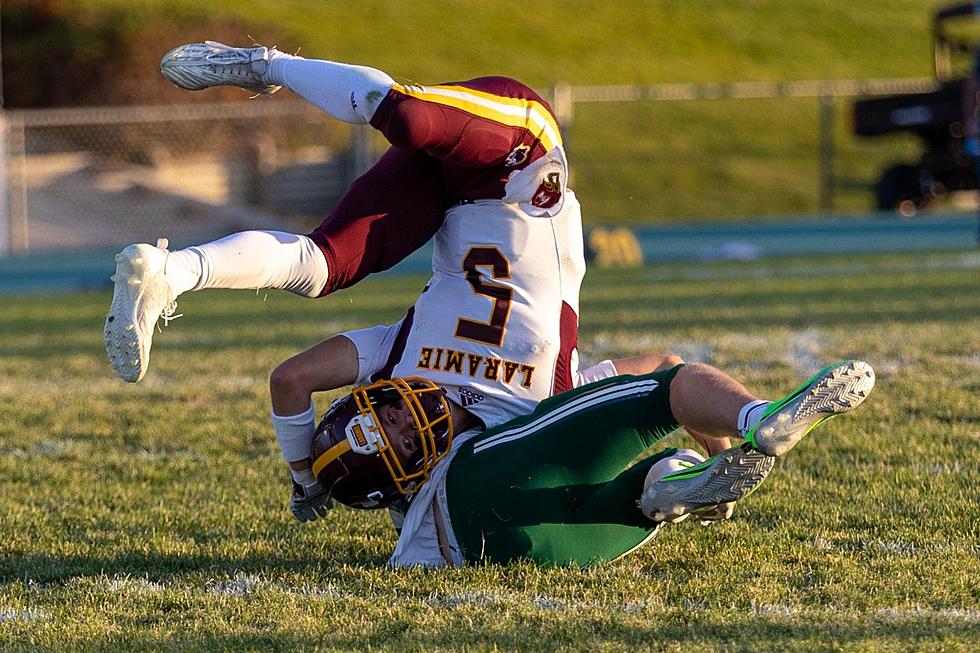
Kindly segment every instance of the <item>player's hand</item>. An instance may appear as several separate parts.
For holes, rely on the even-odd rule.
[[[735,502],[728,502],[705,508],[692,512],[703,527],[724,520],[730,519],[734,511],[735,506]]]
[[[311,485],[303,486],[293,481],[293,487],[290,502],[290,509],[294,517],[301,522],[313,521],[326,515],[332,507],[333,503],[326,490],[319,482],[315,482]]]

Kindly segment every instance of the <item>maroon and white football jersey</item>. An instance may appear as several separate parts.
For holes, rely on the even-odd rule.
[[[417,302],[402,321],[390,327],[377,327],[344,334],[356,344],[361,364],[358,384],[385,377],[423,376],[446,388],[451,398],[491,427],[530,412],[541,399],[573,387],[577,378],[577,317],[580,285],[585,271],[580,207],[572,191],[565,191],[561,211],[551,218],[530,216],[518,205],[490,199],[451,208],[435,240],[432,277]]]

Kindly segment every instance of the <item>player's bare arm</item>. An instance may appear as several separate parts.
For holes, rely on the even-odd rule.
[[[325,515],[331,504],[326,488],[319,484],[311,470],[310,449],[314,434],[315,414],[312,398],[313,393],[331,390],[352,384],[357,379],[358,363],[357,354],[352,343],[342,335],[324,341],[285,361],[274,369],[270,377],[270,392],[272,400],[272,420],[283,457],[289,466],[293,482],[290,504],[294,516],[301,521],[311,521]]]
[[[314,393],[332,390],[353,384],[357,378],[358,366],[357,352],[350,340],[343,336],[339,335],[321,342],[283,362],[274,369],[270,376],[270,391],[274,423],[279,441],[286,461],[293,470],[300,471],[310,469],[309,448],[313,438],[312,427],[304,429],[291,429],[284,422],[290,416],[296,416],[312,410],[312,397]]]

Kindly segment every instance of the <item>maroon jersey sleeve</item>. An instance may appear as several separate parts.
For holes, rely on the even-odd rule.
[[[559,128],[551,107],[534,91],[518,81],[503,77],[483,77],[467,81],[431,86],[394,86],[379,106],[371,122],[393,145],[424,151],[441,161],[447,200],[451,203],[484,199],[498,199],[504,196],[504,185],[510,173],[525,167],[562,143]]]

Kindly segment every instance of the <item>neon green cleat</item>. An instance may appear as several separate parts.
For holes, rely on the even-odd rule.
[[[725,451],[699,464],[663,477],[645,487],[639,502],[640,509],[649,518],[655,521],[674,523],[681,521],[691,514],[702,516],[704,521],[716,521],[730,516],[733,506],[725,506],[746,496],[756,489],[768,475],[774,466],[775,459],[743,444]]]
[[[746,440],[757,450],[771,456],[781,456],[790,450],[808,433],[823,421],[852,410],[867,398],[875,384],[875,373],[870,365],[861,361],[844,361],[823,368],[806,383],[783,399],[770,405],[763,417],[746,435]]]

